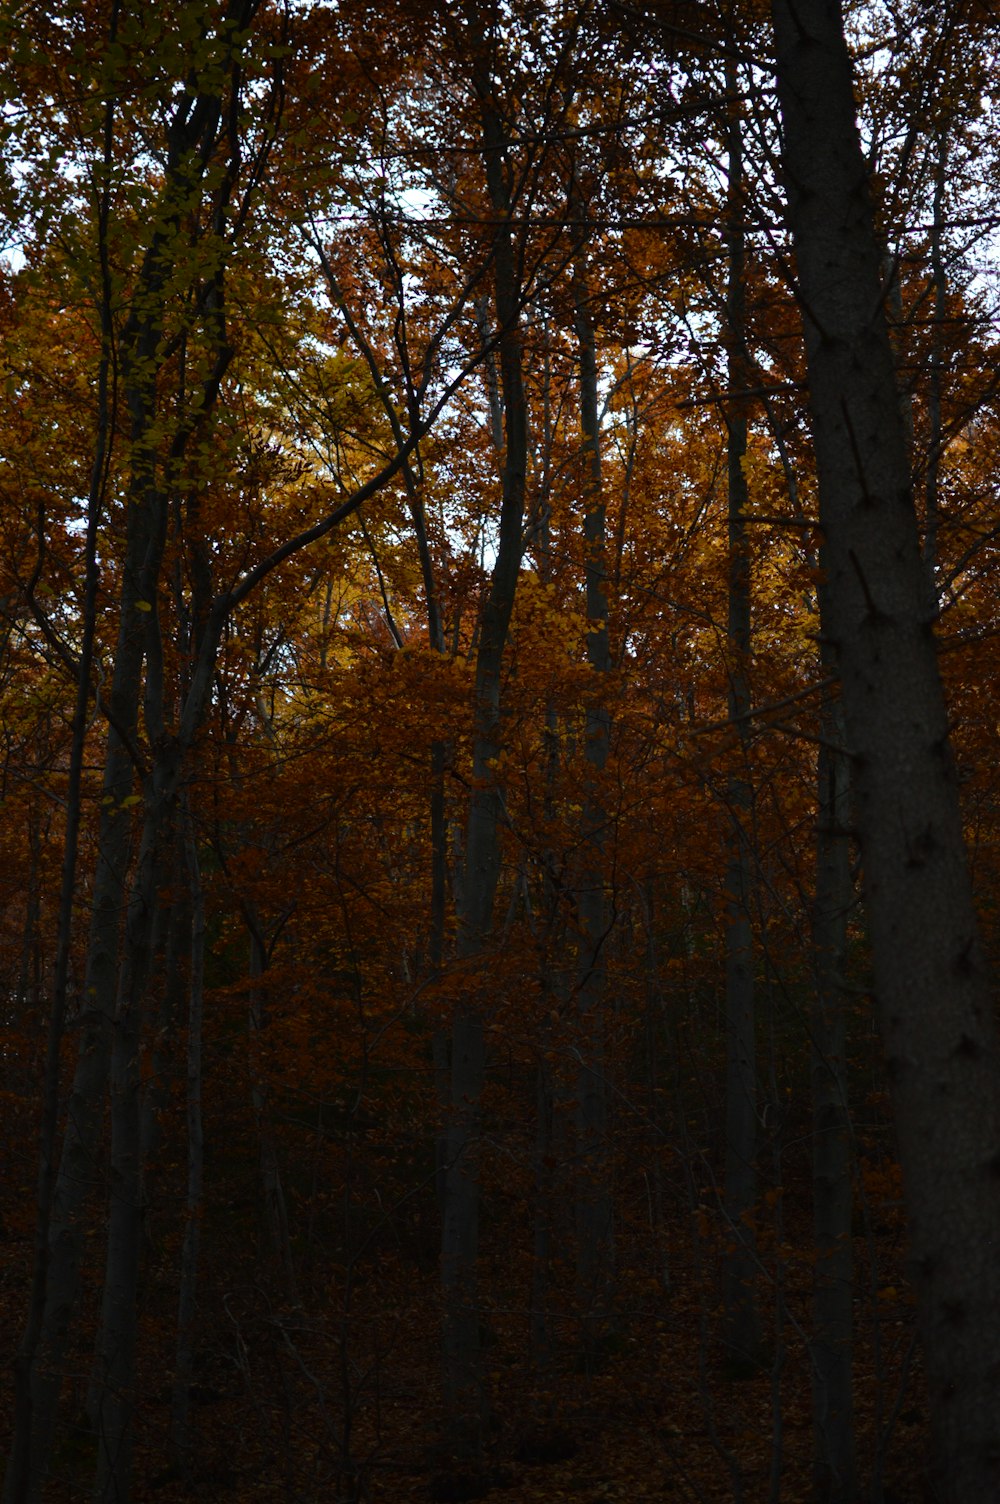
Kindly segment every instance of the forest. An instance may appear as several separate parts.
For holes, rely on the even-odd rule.
[[[527,0],[1,0],[0,7],[0,1162],[0,1451],[4,1504],[506,1500],[715,1504],[996,1504],[1000,1494],[1000,1050],[993,979],[1000,951],[1000,211],[1000,20],[989,0]]]

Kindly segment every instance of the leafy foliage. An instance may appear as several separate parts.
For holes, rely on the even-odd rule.
[[[85,634],[86,525],[94,515],[100,576],[88,703],[61,1111],[85,1014],[92,898],[111,820],[125,828],[116,944],[154,822],[156,778],[176,755],[177,797],[158,843],[137,1063],[145,1155],[135,1497],[179,1498],[192,1480],[204,1497],[466,1498],[508,1485],[522,1498],[758,1498],[805,1498],[812,1463],[807,1411],[812,1277],[809,1070],[817,752],[834,683],[820,659],[818,527],[797,321],[774,174],[777,126],[760,71],[766,36],[758,6],[730,7],[748,146],[746,393],[726,392],[725,80],[705,7],[339,4],[124,7],[88,4],[6,7],[0,20],[5,261],[0,276],[0,977],[4,1319],[19,1325],[28,1275],[37,1086],[54,965],[75,683]],[[998,950],[997,477],[994,26],[971,7],[866,6],[851,12],[892,317],[980,910],[990,949]],[[856,1181],[857,1431],[866,1477],[910,1486],[923,1414],[893,1140],[871,1014],[863,914],[850,915],[847,1030]],[[752,1219],[771,1369],[733,1383],[719,1342],[720,1268],[734,1233],[722,1217],[726,844],[735,812],[753,846],[761,1191]],[[449,1026],[471,999],[484,1023],[487,1061],[479,1146],[482,1353],[494,1390],[495,1428],[471,1472],[440,1444],[438,1267]],[[458,942],[477,723],[476,662],[496,558],[507,449],[501,382],[509,335],[494,313],[502,230],[516,264],[528,439],[521,565],[503,662],[499,746],[488,773],[502,804],[495,925],[474,956]],[[573,1114],[591,1028],[580,1008],[581,890],[593,876],[585,809],[600,808],[604,1073],[618,1273],[599,1352],[582,1360],[571,1250],[584,1161]],[[181,790],[191,809],[206,909],[201,1262],[187,1477],[167,1437],[189,1138],[190,861],[184,854]],[[579,269],[585,251],[597,355],[610,671],[587,660],[588,451],[581,434]],[[88,1210],[83,1311],[72,1335],[48,1497],[82,1498],[93,1472],[84,1426],[106,1194]],[[738,663],[727,630],[726,412],[735,395],[745,405],[753,651]],[[143,637],[130,722],[121,723],[111,689],[129,631]],[[595,705],[608,712],[610,754],[596,773],[586,743]],[[734,725],[727,694],[737,668],[753,687],[748,724]],[[125,781],[106,781],[107,740],[126,745]],[[490,191],[491,150],[510,208],[504,220]],[[748,811],[730,807],[734,774],[753,787]],[[502,143],[482,145],[486,107],[502,122]]]

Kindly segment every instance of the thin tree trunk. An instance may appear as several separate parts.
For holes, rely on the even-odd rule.
[[[925,522],[923,554],[928,573],[931,599],[935,610],[938,605],[937,588],[940,468],[943,432],[942,403],[943,337],[947,306],[947,278],[943,254],[944,202],[948,156],[946,135],[943,127],[935,139],[936,152],[931,235],[931,267],[933,291],[933,315],[930,336],[931,341],[927,403],[929,428],[925,493]]]
[[[66,1176],[61,1172],[64,1202],[57,1214],[56,1144],[59,1120],[60,1056],[66,1016],[81,812],[81,790],[94,645],[99,577],[97,536],[106,483],[106,465],[111,436],[111,294],[107,247],[110,175],[115,106],[110,98],[105,105],[103,135],[105,179],[98,205],[98,240],[101,271],[101,356],[97,374],[96,439],[88,494],[82,634],[72,726],[62,871],[41,1122],[33,1276],[26,1327],[15,1363],[14,1440],[5,1478],[4,1504],[29,1504],[39,1496],[47,1464],[68,1321],[75,1303],[82,1232],[76,1224],[82,1200],[75,1209],[65,1206]],[[71,1135],[83,1130],[84,1138],[77,1168],[88,1173],[76,1191],[83,1192],[90,1181],[97,1125],[93,1112],[85,1124],[75,1125],[71,1111],[64,1146],[64,1162]],[[113,8],[109,36],[115,38],[118,4]],[[70,1255],[53,1270],[54,1250]],[[100,1027],[96,1031],[102,1054],[107,1047]],[[37,1369],[40,1351],[49,1372]]]
[[[190,899],[190,960],[187,1047],[187,1106],[188,1166],[185,1231],[181,1259],[176,1352],[171,1421],[174,1465],[184,1478],[191,1477],[190,1392],[193,1370],[195,1323],[202,1209],[204,1147],[202,1113],[202,1034],[204,1003],[205,907],[195,829],[189,798],[185,794],[183,812],[186,866]]]
[[[445,777],[449,748],[447,740],[435,739],[430,750],[431,786],[429,804],[431,852],[430,895],[430,922],[428,965],[432,977],[439,976],[443,965],[447,906],[448,871],[448,824],[445,791]],[[423,501],[418,482],[408,464],[404,472],[426,603],[430,645],[443,661],[446,653],[446,644]],[[445,1028],[439,1025],[435,1028],[432,1040],[432,1060],[440,1120],[435,1135],[435,1188],[440,1209],[444,1210],[447,1155],[446,1123],[450,1093],[450,1059],[449,1040]]]
[[[554,1097],[550,1068],[547,1056],[549,1030],[543,1023],[539,1040],[536,1064],[535,1131],[532,1156],[534,1183],[534,1199],[531,1288],[529,1328],[529,1347],[532,1365],[538,1373],[548,1372],[554,1356],[548,1310],[552,1228],[552,1199],[554,1187],[553,1162],[553,1119]]]
[[[536,1049],[535,1131],[533,1149],[534,1197],[530,1337],[531,1362],[539,1373],[549,1369],[556,1353],[554,1334],[548,1315],[553,1243],[558,1245],[556,1204],[560,1191],[558,1166],[567,1162],[558,1139],[568,1117],[566,1082],[560,1083],[552,1065],[552,1032],[550,1018],[565,1013],[569,981],[564,967],[558,964],[565,947],[565,922],[561,911],[563,898],[556,880],[557,854],[550,849],[543,852],[541,926],[537,933],[541,1024]],[[556,819],[555,787],[561,758],[556,709],[550,701],[546,708],[544,821],[551,829]],[[541,520],[543,578],[548,576],[549,561],[547,520]]]
[[[488,946],[500,866],[499,828],[503,799],[496,766],[500,747],[500,674],[520,565],[527,459],[527,427],[520,329],[520,293],[510,225],[511,207],[503,160],[506,144],[502,122],[493,102],[490,70],[484,53],[473,60],[473,78],[481,112],[485,172],[489,197],[497,221],[494,248],[495,300],[505,438],[498,551],[483,612],[476,659],[473,746],[473,785],[467,822],[464,867],[457,906],[457,959],[471,968]],[[454,1012],[451,1058],[451,1098],[442,1240],[443,1336],[446,1413],[454,1444],[477,1455],[480,1449],[486,1401],[481,1364],[477,1269],[479,1238],[479,1130],[485,1059],[484,1014],[473,984]]]
[[[21,954],[15,1000],[21,1016],[35,1017],[40,1010],[41,996],[39,967],[41,902],[40,855],[42,847],[42,829],[37,807],[31,806],[28,811],[27,839],[29,859],[29,867],[27,876],[25,916],[22,934]],[[79,694],[79,674],[77,691]]]
[[[992,1504],[1000,1494],[1000,1411],[995,1400],[1000,1345],[1000,1051],[989,972],[978,934],[945,704],[937,663],[903,427],[883,307],[879,256],[856,120],[851,66],[837,0],[773,0],[785,173],[805,331],[827,580],[823,631],[838,661],[851,754],[878,1010],[897,1128],[909,1220],[910,1258],[928,1374],[933,1488],[942,1504]]]
[[[644,881],[637,885],[645,937],[645,959],[646,981],[645,1008],[646,1057],[649,1103],[647,1115],[650,1132],[651,1167],[650,1224],[654,1237],[661,1287],[665,1293],[672,1287],[668,1225],[665,1213],[662,1161],[667,1134],[663,1125],[660,1101],[662,1093],[660,1063],[665,1014],[665,1001],[655,927],[655,874],[651,871]]]
[[[750,559],[745,519],[748,491],[745,469],[748,429],[745,394],[749,386],[746,350],[745,228],[742,129],[737,68],[729,58],[725,73],[728,110],[728,183],[727,208],[728,285],[726,302],[728,515],[729,545],[728,612],[728,712],[743,765],[728,777],[727,798],[732,817],[726,880],[726,1046],[727,1058],[724,1208],[728,1249],[723,1268],[724,1338],[731,1362],[739,1367],[758,1363],[762,1334],[755,1287],[756,1257],[752,1219],[757,1193],[757,1078],[755,1048],[754,946],[751,914],[753,789],[748,775],[750,688],[747,666],[751,649]]]
[[[263,940],[254,920],[250,925],[250,985],[248,1014],[253,1066],[251,1097],[258,1138],[258,1148],[265,1227],[272,1250],[284,1270],[287,1293],[293,1304],[298,1303],[298,1288],[280,1165],[271,1117],[269,1086],[262,1057],[268,1020],[264,979],[267,967],[267,955]]]
[[[536,1047],[535,1126],[533,1149],[534,1206],[529,1333],[529,1351],[534,1370],[544,1375],[551,1367],[555,1354],[554,1332],[548,1315],[554,1223],[554,1199],[557,1192],[556,1130],[560,1096],[552,1067],[550,1016],[560,1014],[566,1003],[566,975],[553,959],[562,953],[565,927],[561,912],[561,896],[555,876],[557,865],[556,853],[549,847],[543,853],[539,922],[531,926],[537,943],[541,1023]],[[552,370],[550,343],[546,327],[542,342],[539,379],[539,431],[534,458],[539,474],[537,511],[534,518],[539,574],[543,585],[551,585],[554,577],[550,527],[551,470],[554,435],[551,388]],[[556,786],[561,754],[557,711],[550,695],[545,709],[543,818],[546,828],[554,828],[556,813]]]
[[[822,738],[818,760],[818,826],[813,938],[816,989],[812,1018],[812,1090],[813,1112],[812,1166],[815,1252],[811,1354],[814,1438],[814,1485],[817,1504],[853,1504],[857,1497],[852,1382],[853,1293],[852,1200],[852,1139],[847,1094],[845,981],[849,915],[854,896],[850,865],[850,783],[840,702],[833,699],[826,708],[821,723]]]
[[[58,1176],[52,1191],[44,1301],[32,1378],[29,1502],[34,1503],[43,1480],[51,1443],[69,1330],[78,1303],[86,1201],[100,1180],[97,1161],[119,991],[119,942],[133,828],[131,797],[138,754],[139,705],[151,601],[155,600],[163,542],[163,507],[155,482],[157,452],[155,380],[160,361],[163,305],[178,240],[180,215],[205,166],[219,123],[219,99],[211,94],[180,100],[167,130],[168,160],[153,232],[137,275],[138,286],[119,346],[122,380],[131,421],[131,480],[121,586],[120,625],[108,705],[109,723],[102,795],[98,861],[93,886],[91,927],[84,987],[79,1049]],[[110,274],[106,240],[107,199],[102,195],[100,248],[105,304],[109,297]],[[105,117],[105,156],[110,160],[114,113],[110,102]],[[257,0],[236,0],[245,21],[251,17]],[[106,455],[92,472],[103,487]],[[110,331],[106,328],[103,360],[110,360]],[[124,1097],[119,1097],[119,1129],[124,1129]],[[121,1003],[131,1014],[133,1000],[122,992]],[[97,448],[110,442],[108,426]],[[127,1092],[120,1073],[117,1090]]]
[[[587,658],[595,676],[585,711],[583,812],[581,818],[581,868],[577,891],[578,944],[576,998],[581,1027],[582,1062],[577,1079],[576,1283],[585,1363],[596,1362],[601,1335],[609,1317],[612,1286],[613,1250],[612,1200],[609,1176],[607,1091],[605,1077],[604,1003],[606,968],[605,944],[609,926],[605,871],[608,818],[600,786],[609,751],[610,729],[607,686],[610,663],[605,545],[606,511],[603,494],[595,330],[585,263],[585,248],[580,248],[573,278],[574,306],[578,349],[584,476],[584,559],[587,620]]]

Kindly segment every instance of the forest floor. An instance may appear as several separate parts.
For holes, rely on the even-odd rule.
[[[420,1252],[398,1246],[353,1269],[347,1308],[342,1279],[321,1290],[330,1268],[306,1270],[309,1287],[300,1304],[273,1302],[249,1244],[231,1240],[226,1261],[209,1260],[203,1275],[196,1378],[192,1390],[192,1467],[186,1482],[168,1468],[175,1247],[151,1254],[146,1276],[134,1499],[140,1504],[179,1504],[193,1499],[284,1504],[412,1504],[492,1496],[529,1503],[678,1500],[678,1504],[799,1504],[810,1499],[811,1428],[808,1356],[809,1214],[807,1195],[787,1187],[781,1241],[763,1250],[771,1358],[749,1377],[728,1371],[715,1339],[714,1260],[690,1216],[666,1228],[671,1281],[647,1267],[623,1269],[619,1316],[597,1372],[579,1373],[568,1360],[540,1378],[523,1360],[528,1324],[523,1292],[530,1271],[498,1256],[484,1267],[484,1287],[494,1292],[484,1326],[492,1405],[481,1470],[475,1472],[442,1449],[438,1355],[439,1307],[431,1234]],[[926,1425],[898,1217],[874,1207],[876,1231],[857,1237],[856,1420],[865,1502],[923,1504],[921,1471]],[[0,1271],[0,1320],[12,1355],[21,1323],[31,1241],[24,1205],[12,1197],[4,1212],[5,1252]],[[46,1500],[66,1504],[90,1496],[94,1443],[83,1424],[67,1428],[55,1459]],[[77,1342],[68,1411],[82,1413],[90,1336]],[[6,1428],[11,1414],[10,1363],[3,1365],[0,1419]],[[873,1473],[881,1473],[882,1496],[870,1489]],[[780,1300],[775,1301],[774,1269],[781,1272]]]

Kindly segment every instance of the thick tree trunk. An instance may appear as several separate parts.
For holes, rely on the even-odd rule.
[[[167,834],[175,814],[176,758],[158,763],[149,795],[136,877],[129,899],[111,1059],[111,1129],[110,1206],[106,1268],[96,1366],[98,1467],[95,1500],[100,1504],[113,1504],[130,1498],[131,1485],[138,1282],[142,1224],[141,1083],[139,1062],[145,1010],[144,1005],[152,955],[157,893],[164,878],[162,852],[170,846]]]
[[[178,849],[173,852],[167,886],[175,896],[168,905],[158,905],[156,930],[154,936],[154,974],[163,979],[150,1047],[149,1061],[151,1073],[143,1088],[141,1107],[142,1159],[146,1176],[162,1140],[161,1116],[169,1100],[169,1082],[173,1061],[171,1045],[183,1026],[188,997],[191,918],[189,900],[180,889],[184,881],[183,852]],[[147,1208],[150,1203],[150,1195],[144,1189],[143,1202]]]
[[[45,1304],[32,1389],[32,1490],[40,1488],[48,1462],[69,1332],[79,1298],[85,1207],[92,1192],[102,1183],[98,1150],[110,1065],[113,1022],[116,1010],[121,909],[132,835],[133,814],[128,802],[133,788],[133,762],[128,740],[136,737],[145,627],[144,617],[136,609],[139,568],[125,568],[121,624],[110,696],[113,723],[108,735],[102,798],[98,863],[94,879],[90,939],[84,983],[79,1052],[67,1115],[60,1166],[52,1197]],[[135,504],[130,515],[129,560],[142,559],[151,543],[151,529],[146,511]]]
[[[94,1496],[98,1504],[126,1504],[131,1495],[139,1275],[143,1202],[143,1146],[140,1061],[147,991],[157,935],[157,896],[168,876],[168,857],[177,845],[177,803],[186,756],[201,725],[218,644],[218,630],[206,630],[184,702],[177,735],[168,734],[164,725],[160,675],[159,618],[155,606],[143,614],[146,625],[149,663],[145,696],[148,739],[157,752],[148,778],[141,846],[128,901],[111,1054],[111,1193],[105,1279],[94,1379],[98,1461]],[[155,546],[147,557],[143,582],[147,597],[155,600],[159,554]]]
[[[839,665],[855,792],[879,1016],[896,1119],[910,1227],[910,1253],[929,1380],[933,1482],[942,1504],[986,1504],[1000,1496],[1000,1409],[996,1401],[1000,1322],[1000,1056],[991,984],[977,930],[945,704],[937,664],[905,440],[884,313],[878,253],[855,114],[852,73],[838,0],[772,0],[789,216],[796,246],[798,285],[804,315],[827,579],[823,630]]]
[[[146,625],[149,663],[145,698],[147,729],[156,757],[147,784],[141,847],[128,899],[111,1053],[111,1195],[105,1277],[94,1379],[98,1456],[94,1499],[99,1504],[127,1504],[131,1493],[143,1177],[140,1057],[147,990],[157,934],[157,896],[168,874],[168,856],[177,845],[176,811],[186,756],[201,725],[219,642],[218,619],[205,631],[180,718],[178,734],[168,734],[164,724],[159,668],[159,620],[156,608],[143,613]],[[155,598],[159,554],[154,547],[147,556],[144,584],[148,597]]]

